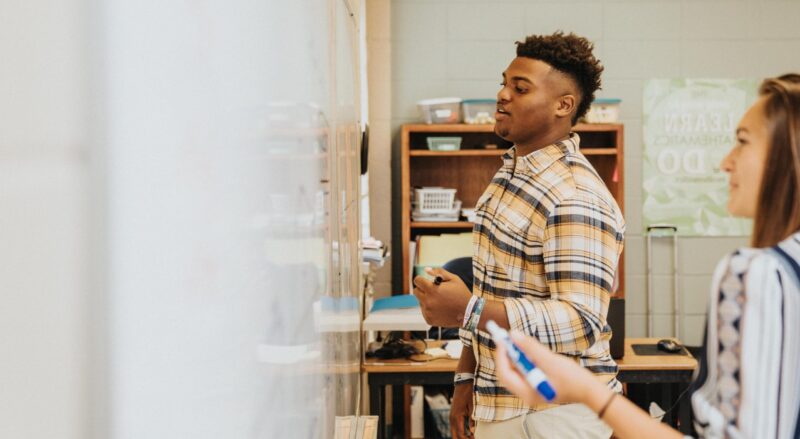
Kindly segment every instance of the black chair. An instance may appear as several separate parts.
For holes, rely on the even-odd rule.
[[[456,275],[466,284],[470,291],[472,291],[473,285],[472,257],[461,257],[449,261],[442,266],[442,268]],[[439,338],[441,328],[441,339],[458,339],[458,328],[445,328],[433,327],[429,330],[428,337],[431,338]]]
[[[473,285],[473,270],[472,257],[462,257],[451,260],[444,264],[442,268],[458,276],[468,287],[470,291],[472,291]]]

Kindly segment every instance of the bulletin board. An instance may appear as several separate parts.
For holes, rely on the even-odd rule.
[[[686,236],[735,236],[750,235],[751,221],[730,216],[726,209],[728,197],[728,177],[720,168],[720,162],[734,145],[736,128],[743,114],[756,98],[758,80],[709,79],[654,79],[645,81],[643,93],[643,217],[644,230],[650,225],[667,223],[677,226],[678,234]]]

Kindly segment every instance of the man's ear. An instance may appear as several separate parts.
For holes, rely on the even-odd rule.
[[[556,107],[556,115],[559,117],[571,117],[572,113],[577,110],[576,109],[578,102],[577,97],[571,94],[567,94],[560,97],[557,102]]]

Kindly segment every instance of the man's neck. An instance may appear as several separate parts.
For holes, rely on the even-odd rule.
[[[570,137],[571,127],[565,129],[561,128],[552,130],[541,137],[524,143],[516,143],[516,157],[522,157],[540,149],[544,148],[555,143],[568,139]]]

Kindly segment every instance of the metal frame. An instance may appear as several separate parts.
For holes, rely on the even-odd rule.
[[[680,339],[680,303],[678,269],[678,230],[676,226],[669,224],[652,224],[646,228],[647,259],[647,337],[652,337],[654,331],[653,303],[654,305],[653,292],[653,277],[652,238],[658,238],[671,236],[673,243],[673,313],[673,337]]]

